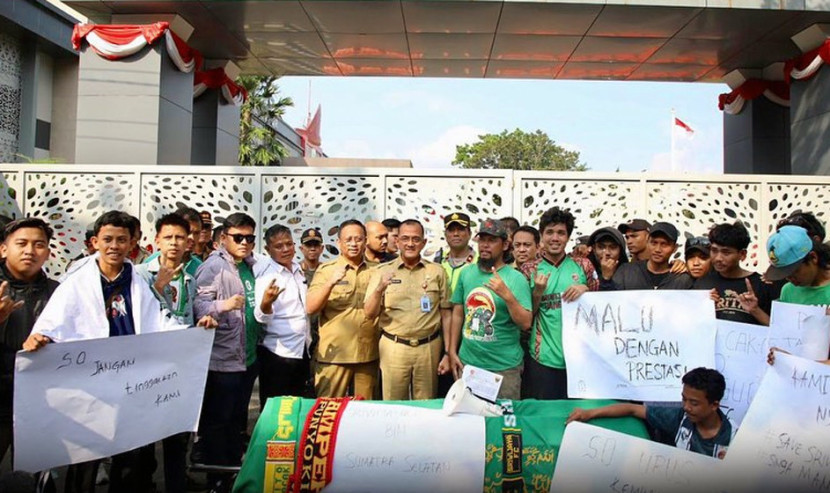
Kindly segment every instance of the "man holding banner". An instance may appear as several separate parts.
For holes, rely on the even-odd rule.
[[[479,246],[479,258],[476,265],[462,270],[452,297],[453,309],[451,323],[451,340],[449,346],[450,365],[456,379],[461,377],[463,367],[466,363],[504,376],[498,397],[502,399],[520,399],[523,353],[519,341],[520,330],[528,330],[532,320],[530,287],[525,276],[506,264],[503,257],[507,249],[507,231],[498,220],[488,219],[481,224],[477,237]],[[459,352],[459,343],[462,335],[464,339]]]
[[[696,368],[683,375],[682,407],[668,407],[628,403],[618,404],[591,409],[575,409],[567,419],[568,423],[575,421],[587,421],[598,418],[633,416],[646,421],[658,434],[661,442],[672,443],[679,448],[718,458],[723,459],[734,435],[737,431],[728,418],[720,409],[720,401],[723,397],[725,389],[725,378],[716,370],[704,368]]]
[[[32,333],[23,345],[25,351],[35,351],[52,342],[64,342],[149,333],[186,328],[163,310],[147,283],[133,272],[133,266],[126,259],[130,249],[133,219],[127,214],[119,211],[109,211],[96,220],[92,242],[99,254],[95,261],[87,262],[58,287],[35,324]],[[152,464],[148,463],[147,457],[134,450],[114,456],[110,476],[110,492],[121,492],[148,486],[152,481]],[[95,473],[99,460],[72,466],[67,474],[67,491],[93,491]]]
[[[530,339],[530,356],[526,373],[526,394],[522,398],[549,399],[567,399],[567,380],[562,342],[562,302],[572,302],[585,292],[598,290],[599,284],[593,265],[586,257],[575,258],[566,254],[566,246],[574,228],[574,217],[569,211],[553,207],[541,216],[540,223],[542,259],[533,278],[532,300],[535,317]]]

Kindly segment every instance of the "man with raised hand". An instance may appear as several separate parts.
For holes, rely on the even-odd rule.
[[[260,408],[264,408],[268,398],[278,396],[303,396],[309,373],[309,358],[310,328],[306,308],[307,287],[305,275],[299,263],[295,261],[295,245],[289,228],[282,225],[273,225],[265,232],[265,249],[270,257],[265,267],[257,274],[255,318],[264,326],[264,336],[258,347]]]
[[[449,346],[449,362],[455,377],[460,379],[465,363],[500,374],[503,378],[498,397],[504,399],[520,399],[523,362],[523,353],[519,341],[520,331],[528,330],[532,321],[530,287],[526,278],[520,273],[504,263],[504,254],[507,249],[507,231],[498,220],[488,219],[481,224],[477,236],[479,247],[479,257],[477,264],[461,271],[456,288],[452,295],[451,340]]]
[[[441,266],[423,259],[420,254],[426,243],[423,226],[419,221],[411,219],[401,222],[398,241],[400,257],[376,269],[368,288],[364,306],[367,318],[379,318],[381,337],[379,344],[380,367],[383,375],[383,400],[431,399],[436,397],[439,372],[449,372],[449,360],[443,350],[449,339],[450,312],[449,289],[446,274]]]
[[[26,218],[14,221],[7,225],[4,231],[5,238],[0,248],[0,255],[4,258],[0,262],[0,288],[0,463],[11,445],[13,438],[13,400],[14,366],[16,352],[21,350],[36,321],[58,284],[47,277],[43,267],[50,254],[49,242],[53,233],[49,225],[39,218]]]
[[[366,241],[366,228],[360,221],[351,219],[341,223],[338,232],[339,257],[319,266],[308,290],[306,311],[310,315],[319,313],[320,326],[319,331],[320,339],[316,354],[315,389],[318,397],[342,397],[348,395],[349,387],[353,386],[355,396],[369,399],[373,398],[378,376],[378,336],[376,323],[365,316],[363,303],[371,276],[371,269],[378,264],[368,262],[364,256]]]
[[[542,259],[533,278],[533,308],[535,316],[530,338],[530,356],[526,373],[525,398],[548,399],[567,399],[567,380],[562,342],[562,303],[574,301],[585,292],[598,290],[599,284],[593,265],[587,258],[567,256],[566,247],[574,228],[575,217],[567,210],[554,207],[542,214],[539,222],[541,237]]]

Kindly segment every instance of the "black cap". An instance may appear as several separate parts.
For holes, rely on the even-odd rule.
[[[710,248],[711,244],[710,240],[706,237],[699,236],[687,239],[684,248],[684,253],[687,258],[691,252],[695,251],[699,251],[705,255],[706,257],[710,256]]]
[[[321,233],[317,229],[311,228],[304,231],[301,236],[301,244],[306,244],[312,242],[317,242],[322,243],[323,241]]]
[[[454,223],[461,225],[462,227],[469,228],[470,226],[470,218],[467,214],[460,212],[455,212],[444,217],[444,224],[445,228]]]
[[[620,224],[617,229],[620,233],[625,234],[628,230],[637,231],[649,231],[652,225],[647,221],[643,219],[634,219],[628,222]]]
[[[612,227],[603,227],[593,232],[589,239],[589,245],[593,245],[604,238],[610,238],[621,247],[625,247],[625,239],[620,231]]]
[[[649,237],[653,236],[658,233],[660,233],[669,238],[672,242],[676,243],[679,236],[679,233],[675,226],[670,223],[666,222],[657,222],[649,228]]]
[[[590,236],[586,235],[582,236],[579,236],[576,240],[576,245],[590,245]]]

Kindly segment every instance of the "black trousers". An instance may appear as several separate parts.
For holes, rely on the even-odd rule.
[[[559,369],[550,367],[543,365],[531,357],[526,360],[525,372],[523,378],[526,382],[526,386],[523,386],[523,392],[526,391],[527,395],[522,395],[523,400],[527,398],[542,400],[559,400],[568,399],[567,384],[567,374],[565,369]]]
[[[275,354],[262,346],[257,347],[259,367],[259,387],[260,407],[262,411],[268,398],[280,396],[295,396],[302,397],[306,392],[306,383],[309,373],[310,360],[306,354],[302,359],[286,358]]]

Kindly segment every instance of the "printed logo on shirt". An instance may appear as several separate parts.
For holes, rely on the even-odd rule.
[[[540,300],[540,309],[549,310],[556,310],[561,309],[561,293],[550,293],[542,296]]]
[[[464,328],[464,337],[470,339],[488,342],[497,339],[494,335],[494,329],[492,324],[496,314],[496,306],[491,291],[483,287],[477,287],[470,292],[465,301],[466,314]]]
[[[110,318],[116,318],[120,316],[127,316],[126,300],[122,294],[116,294],[112,299],[110,307]]]

